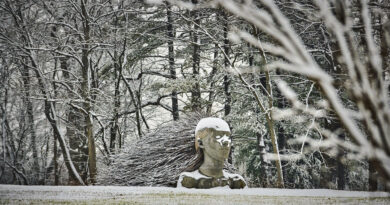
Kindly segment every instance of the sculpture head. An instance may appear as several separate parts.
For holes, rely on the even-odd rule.
[[[204,188],[223,187],[228,186],[233,189],[242,188],[246,187],[245,180],[240,175],[227,173],[223,170],[225,162],[229,155],[231,146],[231,141],[230,137],[231,133],[228,125],[224,120],[217,118],[202,118],[199,122],[196,128],[195,135],[195,142],[196,156],[184,172],[180,174],[178,182],[178,187],[195,188]]]
[[[200,149],[202,150],[205,157],[209,157],[215,160],[219,161],[223,161],[227,159],[229,155],[231,144],[230,136],[231,134],[230,129],[228,125],[224,120],[217,118],[203,118],[198,124],[195,133],[195,147],[197,151]]]

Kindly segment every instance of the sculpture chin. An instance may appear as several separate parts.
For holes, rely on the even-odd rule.
[[[211,158],[215,159],[219,161],[226,161],[224,160],[228,159],[230,152],[230,147],[220,147],[213,150],[204,151],[205,155],[207,155]]]
[[[228,148],[226,149],[221,149],[221,151],[220,152],[222,156],[221,159],[226,160],[228,158],[230,151],[230,149]]]

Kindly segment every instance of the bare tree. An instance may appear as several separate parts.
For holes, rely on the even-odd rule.
[[[347,88],[350,94],[350,100],[356,104],[356,110],[350,110],[343,105],[333,84],[334,79],[319,66],[313,59],[296,33],[292,28],[288,20],[272,1],[265,0],[261,2],[265,9],[260,9],[252,5],[250,0],[242,4],[231,1],[214,1],[228,10],[251,23],[275,40],[276,44],[260,42],[246,31],[234,30],[232,37],[236,40],[241,39],[258,48],[263,48],[266,52],[284,59],[269,63],[266,68],[270,70],[278,68],[304,75],[318,84],[331,108],[336,114],[348,134],[353,139],[350,143],[339,139],[335,136],[326,132],[329,138],[320,144],[329,148],[342,147],[347,150],[350,156],[367,158],[375,163],[375,167],[388,184],[390,180],[390,148],[389,144],[390,136],[390,115],[388,95],[384,80],[382,58],[373,38],[371,18],[366,0],[360,0],[360,14],[362,18],[365,37],[364,43],[367,48],[367,58],[361,58],[359,49],[354,42],[355,33],[352,28],[353,23],[348,4],[336,4],[336,8],[343,13],[333,13],[329,1],[315,1],[320,11],[320,17],[326,25],[329,32],[333,34],[340,49],[342,61],[348,72]],[[278,86],[284,94],[292,103],[295,109],[309,113],[311,109],[306,109],[297,99],[296,95],[283,81],[279,81]],[[366,132],[359,129],[360,125],[364,127]],[[317,142],[311,141],[311,144],[319,146]]]
[[[175,34],[173,25],[174,19],[172,13],[172,5],[168,2],[166,2],[167,16],[167,25],[168,43],[168,56],[169,64],[170,76],[174,81],[176,78],[176,72],[174,56],[175,55],[174,48],[174,42]],[[179,119],[179,113],[178,100],[177,91],[173,89],[172,94],[172,112],[173,120],[176,120],[175,121]]]
[[[30,7],[29,6],[28,2],[12,2],[6,1],[2,9],[9,14],[12,18],[14,25],[23,41],[19,42],[13,41],[11,36],[2,35],[2,41],[15,50],[21,53],[21,55],[26,57],[27,60],[22,62],[28,69],[34,71],[38,84],[38,88],[41,93],[44,104],[44,114],[51,125],[58,138],[65,161],[65,162],[70,174],[76,178],[82,185],[84,183],[75,168],[71,159],[68,147],[58,125],[58,117],[54,106],[54,102],[50,94],[50,83],[46,83],[46,79],[43,75],[42,67],[40,62],[37,62],[42,59],[38,54],[38,49],[32,37],[32,28],[26,26],[27,21],[32,21],[37,20],[28,18],[32,13],[37,12]],[[28,26],[36,26],[35,24]],[[29,9],[24,10],[25,8]]]

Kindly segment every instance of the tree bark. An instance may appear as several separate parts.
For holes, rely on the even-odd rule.
[[[54,183],[55,185],[59,185],[59,181],[58,168],[58,155],[57,146],[58,148],[57,142],[58,138],[57,134],[56,134],[53,129],[53,136],[54,134],[53,143],[53,150],[54,154],[53,158],[54,162]]]
[[[279,154],[279,149],[278,147],[276,135],[274,127],[274,122],[271,116],[270,115],[267,119],[268,128],[273,148],[273,152],[278,156],[275,162],[277,170],[277,186],[281,188],[284,188],[284,184],[283,173],[280,159]]]
[[[260,170],[260,182],[262,187],[264,188],[269,186],[268,173],[268,162],[265,156],[266,154],[266,146],[265,144],[263,135],[261,133],[257,133],[256,135],[257,139],[257,146],[259,153],[261,165]]]
[[[59,128],[57,124],[56,114],[53,110],[52,103],[47,100],[45,100],[45,114],[51,125],[54,131],[56,136],[58,136],[58,140],[62,151],[63,151],[64,160],[66,165],[69,172],[72,177],[76,178],[81,185],[85,185],[84,181],[82,179],[78,173],[71,159],[69,151],[66,145],[66,143],[63,137],[60,132]]]
[[[219,46],[218,48],[218,43],[215,43],[214,47],[213,62],[212,70],[209,76],[208,77],[208,82],[210,85],[210,89],[209,87],[210,92],[209,93],[209,97],[207,106],[206,111],[207,115],[211,115],[213,102],[215,98],[215,87],[214,89],[215,84],[214,77],[217,71],[217,64],[218,66],[217,60],[218,56],[218,52]]]
[[[269,167],[268,161],[266,158],[267,151],[266,150],[266,145],[264,141],[264,136],[259,132],[257,133],[256,134],[257,142],[257,146],[259,153],[261,165],[260,170],[260,182],[262,187],[267,187],[269,186],[268,173],[268,165]],[[250,50],[248,58],[248,63],[250,67],[254,67],[254,57],[252,49],[253,49],[251,45],[249,43],[248,46]],[[256,107],[256,114],[259,115],[260,113],[260,109]],[[255,31],[255,27],[252,30],[252,35],[257,35]],[[254,82],[254,78],[253,77],[252,82]]]
[[[378,189],[378,175],[376,170],[375,163],[373,160],[369,160],[368,162],[369,168],[369,182],[368,180],[369,186],[369,191],[377,191]]]
[[[83,118],[81,111],[74,107],[69,107],[69,110],[67,114],[66,134],[69,140],[69,146],[71,151],[70,156],[75,167],[80,176],[85,183],[88,176],[87,170],[88,152],[87,145],[87,141],[86,137],[82,133],[83,127],[83,123],[80,123],[79,119]],[[71,79],[69,74],[71,71],[68,65],[67,61],[67,57],[60,57],[60,66],[64,77],[67,82],[68,87],[73,90],[75,86],[71,83],[72,79]],[[74,177],[73,173],[69,173],[68,183],[72,185],[78,185],[80,184],[78,179]],[[68,91],[68,97],[71,98],[75,97],[72,91]]]
[[[6,146],[6,138],[7,134],[6,125],[7,109],[8,97],[8,67],[4,66],[3,69],[4,74],[1,76],[4,76],[3,80],[4,90],[4,99],[1,103],[5,106],[1,105],[2,118],[1,121],[2,146],[3,156],[3,162],[1,167],[1,171],[0,180],[1,181],[4,175],[4,173],[6,165],[6,159],[7,155]]]
[[[43,77],[37,65],[34,61],[34,57],[30,53],[31,62],[32,60],[32,66],[37,69],[35,69],[35,72],[37,76],[40,89],[42,94],[45,98],[45,102],[44,100],[45,106],[45,115],[52,127],[54,131],[56,136],[58,136],[58,140],[62,151],[63,153],[65,164],[71,176],[78,180],[78,181],[81,185],[85,185],[84,181],[82,179],[78,173],[74,165],[70,156],[69,150],[67,146],[64,138],[61,134],[58,124],[57,115],[53,106],[53,102],[50,101],[50,98],[46,90],[45,85],[43,82]]]
[[[28,68],[27,67],[26,63],[24,63],[22,75],[25,97],[25,101],[27,114],[28,128],[31,139],[32,156],[33,160],[33,166],[32,171],[35,175],[33,178],[33,183],[35,184],[39,182],[41,178],[41,175],[39,163],[38,152],[36,142],[35,122],[34,119],[33,105],[30,98],[30,94],[31,80]]]
[[[84,113],[85,127],[85,135],[88,141],[88,165],[90,182],[95,185],[96,181],[96,174],[97,170],[96,165],[96,150],[94,138],[93,133],[93,122],[91,112],[92,107],[91,106],[90,83],[89,60],[89,52],[90,30],[89,19],[87,11],[84,0],[81,0],[81,6],[82,16],[84,23],[83,22],[84,40],[84,44],[82,50],[82,76],[83,80],[81,86],[82,92],[82,96],[85,102],[83,106],[86,113]]]
[[[119,127],[118,126],[119,117],[120,99],[120,76],[122,71],[122,67],[119,63],[119,59],[116,49],[114,52],[114,66],[115,70],[114,72],[114,76],[116,80],[115,82],[114,101],[114,116],[113,123],[110,130],[110,153],[113,154],[115,153],[116,138]]]
[[[191,93],[191,99],[192,111],[197,112],[201,111],[201,95],[200,86],[197,80],[198,75],[199,77],[200,61],[200,41],[199,30],[200,20],[199,11],[193,9],[192,13],[192,17],[194,22],[193,25],[193,30],[192,34],[193,38],[192,45],[193,43],[192,67],[193,69],[192,74],[192,78],[194,82]],[[194,4],[198,4],[198,0],[192,0],[193,5]]]
[[[44,112],[46,117],[53,129],[57,136],[59,136],[59,141],[64,157],[65,164],[70,174],[78,180],[80,184],[85,185],[83,181],[76,170],[72,161],[70,157],[70,154],[64,138],[61,134],[58,124],[56,111],[53,107],[53,102],[51,101],[49,93],[46,87],[46,83],[44,81],[44,77],[38,63],[36,61],[36,54],[33,50],[25,49],[25,53],[29,59],[35,73],[38,81],[38,85],[44,99]],[[8,11],[13,17],[14,22],[16,27],[21,30],[21,37],[23,42],[23,46],[27,48],[31,48],[35,47],[31,38],[29,38],[31,35],[25,25],[24,16],[20,10],[18,12],[13,9],[9,1],[5,1],[9,9]]]
[[[168,43],[168,55],[169,65],[170,75],[172,80],[175,81],[176,77],[176,73],[174,57],[174,42],[175,34],[174,30],[173,25],[174,20],[172,14],[172,7],[170,3],[166,1],[167,11],[167,23]],[[174,89],[171,94],[172,95],[171,99],[172,103],[172,112],[173,120],[176,121],[179,119],[179,113],[178,100],[177,91]]]
[[[343,158],[345,157],[345,154],[343,149],[339,149],[339,152],[337,156],[337,176],[338,180],[337,181],[337,187],[339,190],[343,190],[345,189],[346,177],[345,178],[346,173],[345,170],[346,168],[343,162]],[[344,134],[340,134],[339,137],[341,140],[345,141],[345,136]]]
[[[137,91],[135,91],[134,96],[135,94],[135,98],[133,98],[135,104],[137,104],[136,119],[136,123],[138,124],[136,124],[139,137],[140,138],[144,137],[143,136],[142,129],[142,122],[140,109],[141,109],[139,105],[140,105],[139,102],[138,97],[139,95]]]
[[[142,107],[143,106],[139,104],[140,100],[136,97],[137,93],[134,93],[134,92],[129,83],[123,75],[121,75],[121,78],[125,84],[128,90],[132,101],[134,106],[135,106],[136,122],[137,129],[139,137],[140,138],[142,138],[142,126],[141,121],[140,110]]]
[[[58,163],[57,142],[58,138],[57,133],[53,131],[53,152],[54,170],[54,184],[57,185],[59,184],[58,167]],[[58,93],[57,92],[57,87],[55,83],[57,70],[57,58],[55,61],[55,71],[54,71],[52,79],[53,79],[53,83],[52,84],[54,92],[54,98],[57,98]],[[61,67],[61,58],[60,60],[60,69]],[[47,147],[49,145],[49,141],[48,139],[48,143]],[[55,105],[53,105],[53,106],[55,110]],[[48,173],[50,173],[49,171]]]
[[[223,11],[223,26],[224,46],[224,53],[225,51],[224,59],[224,63],[225,69],[228,69],[229,67],[229,48],[228,29],[229,22],[228,15],[226,11]],[[231,111],[231,97],[230,86],[231,80],[229,75],[227,73],[224,77],[224,91],[226,100],[225,101],[224,108],[224,112],[225,116],[229,115]]]
[[[284,184],[283,171],[280,158],[279,150],[278,141],[274,126],[274,121],[272,117],[273,101],[273,96],[272,87],[269,70],[265,69],[264,73],[265,73],[266,86],[265,86],[267,91],[268,109],[271,110],[266,113],[266,118],[269,132],[273,148],[273,153],[277,156],[275,162],[277,170],[278,187],[283,188],[284,188]],[[265,63],[267,63],[267,60],[265,54],[263,50],[259,50]]]

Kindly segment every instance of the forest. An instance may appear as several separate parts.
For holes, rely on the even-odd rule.
[[[390,2],[384,0],[149,0],[0,0],[0,183],[26,185],[77,185],[176,186],[178,175],[194,153],[194,133],[196,125],[201,118],[212,116],[224,119],[232,131],[232,148],[225,167],[243,176],[250,187],[301,189],[331,189],[369,191],[390,191]]]

